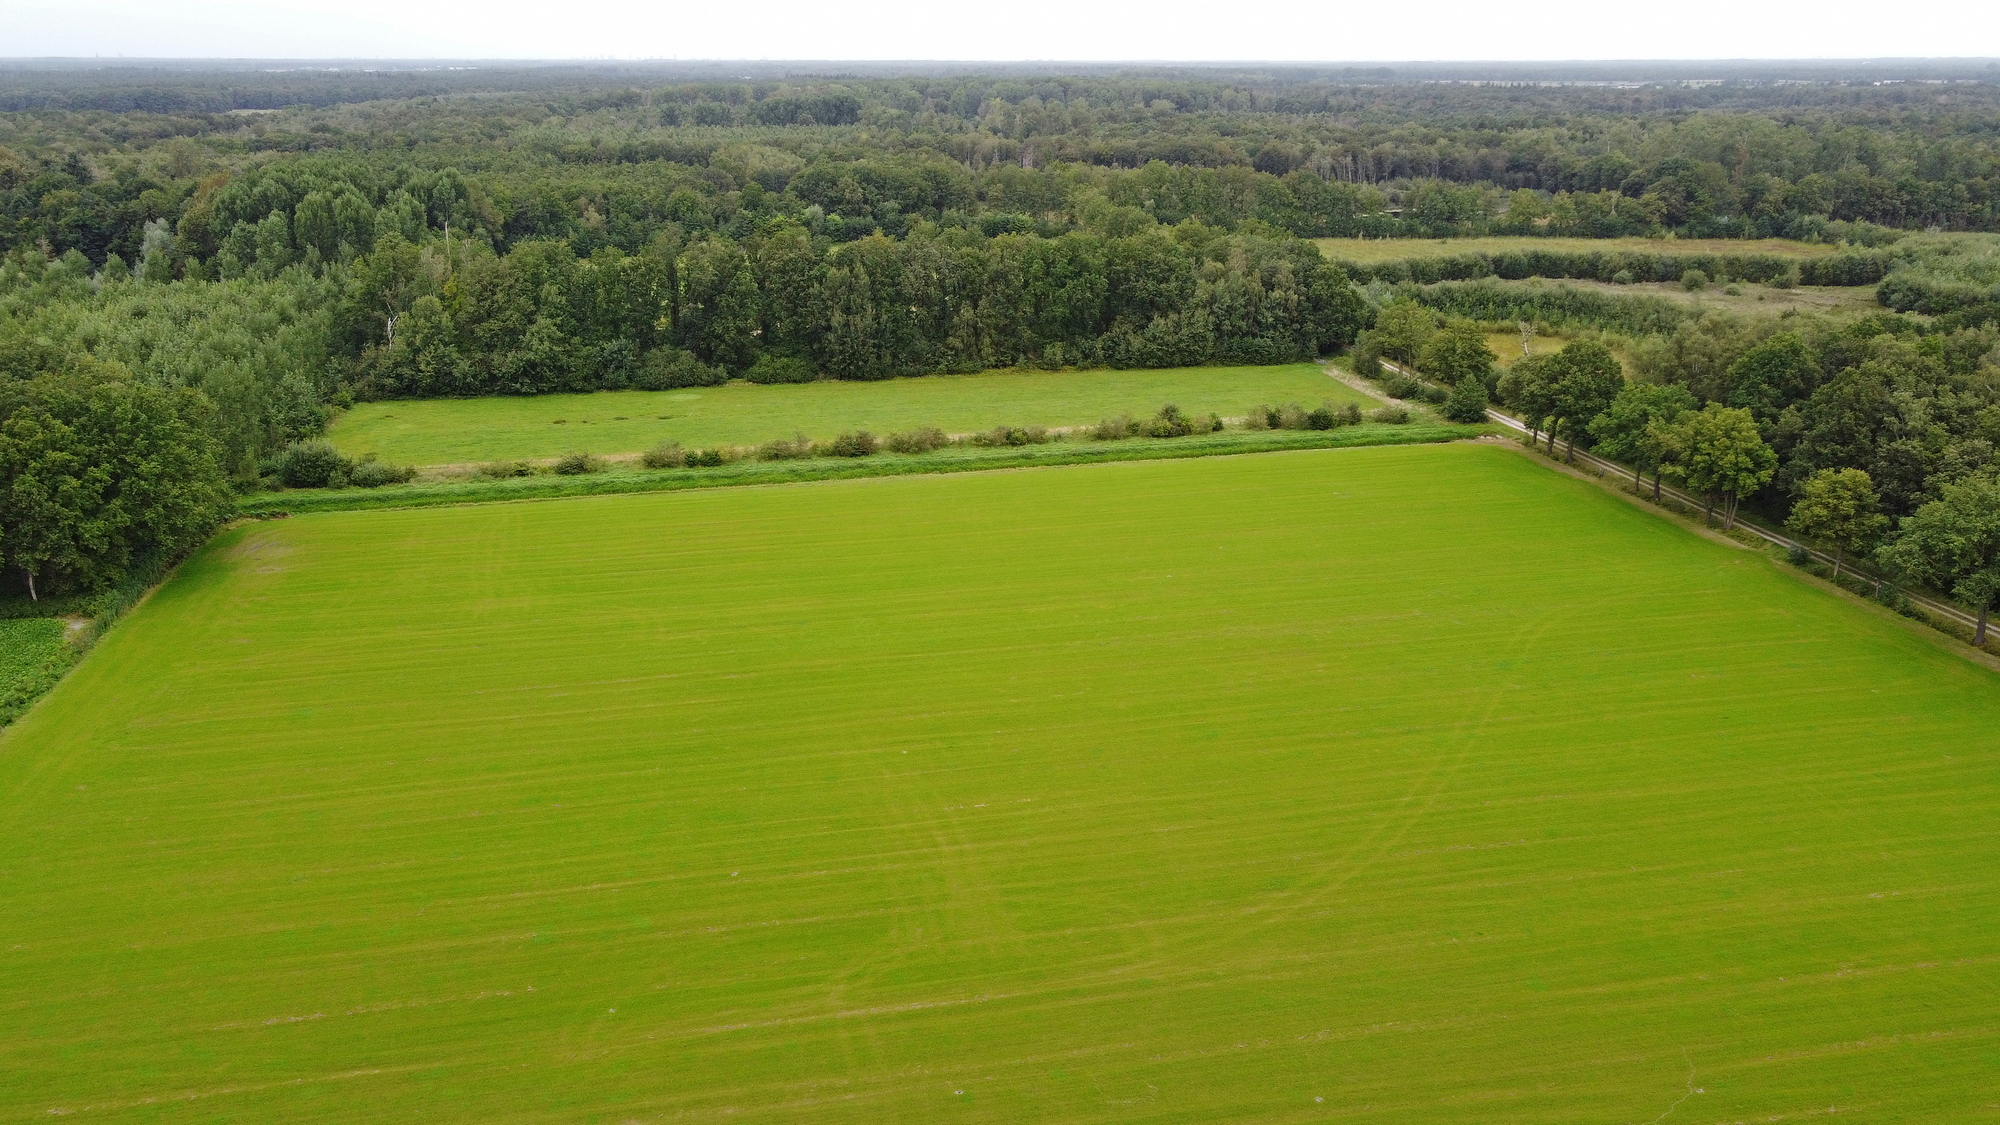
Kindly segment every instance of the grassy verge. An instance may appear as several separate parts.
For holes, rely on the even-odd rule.
[[[1003,448],[954,447],[922,455],[881,454],[857,459],[829,458],[777,462],[745,461],[714,467],[400,485],[368,490],[299,490],[248,497],[239,507],[245,516],[265,516],[339,510],[406,508],[472,503],[680,490],[864,477],[931,474],[1114,461],[1170,459],[1287,450],[1442,442],[1478,436],[1492,427],[1415,423],[1406,425],[1368,424],[1325,431],[1232,431],[1178,438],[1097,442],[1082,440]]]

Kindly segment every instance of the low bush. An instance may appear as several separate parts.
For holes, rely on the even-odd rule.
[[[818,450],[826,456],[857,458],[875,454],[878,449],[877,439],[867,431],[855,431],[839,435]]]
[[[1423,384],[1418,381],[1400,373],[1391,371],[1385,373],[1382,383],[1384,391],[1392,397],[1404,399],[1420,397],[1424,390]]]
[[[1624,285],[1630,285],[1636,283],[1636,277],[1630,269],[1620,269],[1609,279],[1613,284]]]
[[[1690,269],[1683,272],[1680,278],[1682,288],[1690,292],[1696,292],[1706,289],[1710,279],[1704,271],[1697,269]]]
[[[347,474],[349,482],[356,487],[373,488],[391,484],[406,483],[414,478],[416,470],[411,466],[397,466],[378,461],[370,456],[353,465]]]
[[[1155,416],[1142,424],[1141,431],[1145,436],[1159,438],[1187,436],[1196,432],[1196,423],[1182,412],[1176,404],[1165,404]]]
[[[272,460],[269,470],[284,486],[295,488],[337,487],[347,484],[352,463],[326,441],[304,441],[290,444]]]
[[[690,467],[718,467],[724,464],[726,460],[723,451],[717,447],[709,449],[689,451],[686,455],[685,464]]]
[[[666,442],[644,452],[641,456],[641,464],[650,469],[662,469],[684,467],[688,462],[688,453],[676,442]]]
[[[663,390],[694,386],[712,386],[727,382],[727,373],[720,367],[703,363],[689,351],[672,347],[661,347],[646,353],[632,376],[632,386],[642,390]]]
[[[1090,429],[1089,436],[1094,440],[1121,440],[1135,436],[1138,431],[1138,425],[1128,414],[1114,419],[1104,419]]]
[[[603,471],[604,465],[600,459],[587,452],[570,452],[557,459],[552,468],[556,474],[568,476],[581,475]]]
[[[1359,424],[1362,419],[1359,407],[1351,403],[1335,406],[1329,402],[1324,402],[1318,407],[1309,411],[1297,404],[1287,404],[1281,407],[1259,406],[1252,410],[1245,426],[1250,429],[1329,430],[1342,426]]]
[[[494,479],[501,479],[534,476],[537,467],[527,461],[497,461],[479,465],[476,470],[477,476]]]
[[[795,357],[766,353],[758,358],[743,375],[748,382],[763,384],[792,384],[813,382],[817,377],[817,372],[808,360]]]
[[[950,444],[950,439],[941,428],[934,426],[923,426],[909,431],[890,434],[884,441],[885,447],[898,454],[916,454],[934,451]]]
[[[802,433],[797,433],[793,439],[778,439],[767,442],[757,448],[754,455],[758,460],[769,461],[794,460],[804,459],[814,455],[814,444]]]
[[[1356,348],[1352,358],[1352,368],[1355,374],[1368,379],[1379,379],[1384,373],[1379,354],[1371,348]]]
[[[1486,387],[1476,376],[1466,375],[1456,386],[1443,404],[1443,414],[1450,421],[1469,424],[1486,421],[1486,411],[1489,401]]]
[[[1370,412],[1368,416],[1370,420],[1379,423],[1397,425],[1406,424],[1411,421],[1411,413],[1406,407],[1399,405],[1386,405]]]
[[[970,442],[976,446],[989,447],[1018,446],[1047,443],[1051,438],[1049,433],[1044,427],[1007,427],[1003,426],[971,436]]]

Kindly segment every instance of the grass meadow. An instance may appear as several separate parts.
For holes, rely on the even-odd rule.
[[[1652,239],[1635,237],[1602,239],[1571,237],[1494,236],[1446,239],[1389,239],[1321,238],[1312,240],[1327,258],[1366,264],[1477,253],[1498,254],[1521,249],[1574,253],[1648,252],[1653,253],[1814,256],[1836,252],[1838,246],[1779,239]]]
[[[802,432],[820,440],[848,430],[867,429],[879,434],[935,424],[951,432],[969,432],[1001,425],[1054,427],[1086,424],[1124,413],[1145,417],[1169,401],[1194,414],[1240,415],[1258,403],[1374,403],[1326,376],[1315,363],[1262,367],[1073,371],[1008,371],[863,382],[834,381],[772,386],[733,382],[724,386],[667,391],[377,402],[358,405],[336,421],[328,437],[348,455],[374,454],[392,463],[426,465],[554,457],[575,449],[605,454],[638,452],[670,439],[692,448],[756,444]]]
[[[1919,630],[1498,446],[1458,443],[299,517],[228,530],[136,611],[0,743],[0,1121],[616,1122],[716,1118],[829,1122],[1479,1122],[1945,1121],[1990,1116],[1997,1069],[2000,678]]]

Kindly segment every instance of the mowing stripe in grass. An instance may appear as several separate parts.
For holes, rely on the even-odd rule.
[[[1922,634],[1500,448],[1456,443],[306,517],[231,530],[128,618],[0,747],[0,1121],[88,1111],[94,1121],[534,1122],[729,1117],[849,1122],[1303,1121],[1610,1122],[1788,1120],[1828,1111],[1885,1121],[1968,1120],[1991,1101],[2000,913],[2000,677],[1947,655]]]

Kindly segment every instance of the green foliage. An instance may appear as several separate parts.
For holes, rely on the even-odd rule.
[[[1586,328],[1637,334],[1668,333],[1699,315],[1689,304],[1662,297],[1608,292],[1557,283],[1502,284],[1487,280],[1440,283],[1410,290],[1408,295],[1438,313],[1483,322],[1535,322],[1559,329]]]
[[[1435,314],[1415,301],[1400,299],[1387,304],[1377,316],[1374,326],[1368,330],[1367,342],[1372,351],[1406,365],[1417,365],[1438,328]]]
[[[1984,644],[1986,616],[2000,596],[2000,481],[1988,474],[1944,486],[1938,499],[1931,501],[1900,521],[1896,538],[1879,552],[1881,561],[1893,572],[1947,593],[1979,612],[1980,621],[1975,643]]]
[[[1551,431],[1571,443],[1588,436],[1590,423],[1608,409],[1625,386],[1622,366],[1616,356],[1600,340],[1586,339],[1573,342],[1550,358],[1544,367],[1549,383],[1548,415]]]
[[[1699,269],[1687,269],[1680,275],[1679,282],[1682,288],[1690,292],[1696,292],[1706,289],[1710,283],[1710,279],[1707,273]]]
[[[317,488],[346,485],[352,463],[333,446],[323,441],[295,442],[283,450],[272,460],[268,470],[283,486],[298,488]]]
[[[1412,413],[1404,406],[1391,404],[1380,407],[1368,413],[1369,420],[1374,422],[1393,425],[1401,425],[1408,424],[1412,419]]]
[[[1443,405],[1442,415],[1448,420],[1463,423],[1485,422],[1489,399],[1486,385],[1476,375],[1468,374],[1460,379]]]
[[[11,722],[36,698],[48,690],[68,667],[72,658],[72,651],[65,643],[65,625],[61,620],[45,618],[0,619],[0,728]]]
[[[1001,426],[971,435],[970,443],[975,446],[991,448],[1002,447],[1015,447],[1048,443],[1053,435],[1046,429],[1038,426],[1022,427]],[[941,430],[932,436],[920,433],[912,435],[896,435],[892,437],[890,447],[898,452],[925,452],[919,446],[942,438]],[[896,438],[901,438],[912,448],[900,449],[896,447]],[[941,448],[944,443],[939,441],[932,448]]]
[[[1659,243],[1657,249],[1634,249],[1615,243],[1598,249],[1532,245],[1498,250],[1471,246],[1442,253],[1417,252],[1437,244],[1416,244],[1408,257],[1363,263],[1343,259],[1340,264],[1357,282],[1428,285],[1445,281],[1553,279],[1593,280],[1624,286],[1641,282],[1680,283],[1691,270],[1709,278],[1725,276],[1751,282],[1849,286],[1873,284],[1889,273],[1895,260],[1889,253],[1848,251],[1804,257],[1746,249],[1740,252],[1674,248],[1671,243]],[[1642,228],[1621,233],[1644,233]]]
[[[365,458],[351,465],[347,472],[348,483],[358,488],[373,488],[391,484],[407,483],[415,477],[415,467],[393,465],[370,458]]]
[[[1870,477],[1859,469],[1822,470],[1805,480],[1785,525],[1806,538],[1835,548],[1835,580],[1846,555],[1865,553],[1878,542],[1890,521],[1879,511],[1879,498]]]
[[[1741,497],[1755,492],[1774,476],[1778,456],[1762,439],[1748,410],[1711,403],[1701,411],[1688,413],[1661,428],[1658,445],[1663,471],[1709,499],[1710,509],[1718,498],[1724,503],[1724,529],[1733,527],[1736,508]]]
[[[811,383],[818,376],[810,362],[799,358],[767,353],[761,356],[744,372],[744,378],[750,382],[761,384]]]
[[[889,434],[884,440],[884,447],[899,454],[918,454],[930,452],[943,448],[950,444],[950,439],[941,428],[934,426],[921,426],[913,429]]]
[[[1664,451],[1659,442],[1659,434],[1700,405],[1687,390],[1678,386],[1631,382],[1623,387],[1605,410],[1589,422],[1588,429],[1597,454],[1633,467],[1636,487],[1640,473],[1659,470]]]
[[[573,476],[601,472],[605,467],[603,461],[589,453],[577,451],[565,454],[556,460],[551,468],[555,474],[563,476]]]
[[[1111,441],[1122,440],[1137,436],[1140,424],[1129,415],[1124,415],[1119,417],[1103,419],[1088,431],[1088,436],[1095,441]]]
[[[821,451],[825,455],[848,458],[863,457],[870,456],[878,452],[879,444],[875,436],[866,431],[851,431],[839,435],[826,443]]]
[[[759,460],[769,461],[796,460],[814,456],[814,444],[803,432],[790,439],[776,439],[764,443],[757,448],[755,455]]]
[[[1429,378],[1448,386],[1454,386],[1471,377],[1487,388],[1497,381],[1494,368],[1496,358],[1487,346],[1484,334],[1477,325],[1467,321],[1453,320],[1435,333],[1424,346],[1417,365]]]
[[[174,559],[204,540],[229,510],[229,498],[217,460],[217,444],[205,429],[209,406],[197,391],[164,389],[118,380],[50,377],[5,389],[13,402],[0,402],[0,562],[23,580],[32,596],[73,589],[100,590],[116,584],[149,559]]]
[[[1166,404],[1151,418],[1140,424],[1139,431],[1143,436],[1159,438],[1183,437],[1197,432],[1196,421],[1188,416],[1175,404]],[[1204,432],[1208,428],[1204,424],[1201,428]]]
[[[654,469],[678,468],[687,465],[687,453],[678,442],[665,442],[646,450],[641,456],[641,463],[645,468]]]
[[[1774,422],[1785,405],[1799,401],[1809,394],[1820,378],[1820,363],[1810,347],[1798,332],[1781,333],[1751,347],[1727,369],[1730,387],[1729,404],[1750,409],[1760,423],[1767,426]]]
[[[665,390],[678,388],[719,385],[727,381],[728,375],[722,368],[703,363],[686,349],[663,345],[647,352],[631,381],[632,387],[642,390]]]

